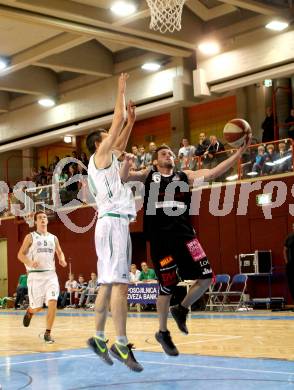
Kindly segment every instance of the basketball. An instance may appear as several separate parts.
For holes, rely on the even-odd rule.
[[[247,141],[248,137],[251,133],[251,128],[248,122],[243,119],[232,119],[226,124],[224,128],[223,133],[224,138],[229,145],[234,148],[239,148],[243,143]]]

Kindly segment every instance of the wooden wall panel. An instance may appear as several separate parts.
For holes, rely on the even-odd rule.
[[[223,128],[227,121],[236,117],[237,113],[237,104],[236,95],[227,97],[204,103],[200,104],[187,108],[188,120],[190,128],[190,142],[197,145],[199,137],[199,133],[204,131],[208,137],[210,135],[215,135],[221,139],[223,138],[222,132]]]

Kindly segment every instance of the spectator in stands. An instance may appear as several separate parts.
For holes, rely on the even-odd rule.
[[[78,182],[74,180],[76,179],[74,177],[77,173],[77,164],[70,164],[69,169],[68,167],[69,172],[68,179],[68,183],[66,187],[67,191],[71,192],[73,197],[78,191]]]
[[[288,130],[288,137],[294,140],[294,108],[292,108],[290,112],[290,115],[286,118],[285,123],[287,124]]]
[[[182,170],[187,169],[194,169],[195,165],[195,161],[193,158],[195,154],[195,148],[194,146],[189,144],[189,140],[187,138],[183,138],[182,141],[182,146],[179,150],[178,155],[178,157],[180,161],[180,167]]]
[[[131,264],[130,269],[129,275],[130,283],[138,283],[136,282],[140,281],[140,275],[141,273],[137,268],[136,264]]]
[[[286,145],[284,142],[280,142],[278,146],[279,150],[275,155],[274,165],[272,173],[276,173],[274,174],[280,173],[287,172],[291,170],[292,162],[292,155],[291,151],[287,151],[286,149]]]
[[[262,145],[261,144],[258,148],[256,158],[255,156],[255,161],[253,165],[252,172],[255,172],[260,175],[264,172],[263,171],[264,165],[267,157],[267,153],[265,151],[265,147]]]
[[[215,157],[216,153],[218,153],[225,150],[223,144],[219,141],[215,135],[211,135],[209,139],[210,143],[207,149],[204,153],[203,156],[203,160],[204,168],[208,168],[210,169],[216,166],[225,156],[220,156],[217,160]]]
[[[46,168],[43,166],[41,166],[38,170],[38,175],[36,177],[36,185],[39,186],[43,186],[47,185],[47,175]]]
[[[70,304],[71,305],[73,301],[73,295],[78,285],[76,280],[74,279],[74,275],[75,274],[71,273],[69,275],[69,280],[66,281],[65,286],[66,291],[62,294],[61,299],[61,306],[62,308],[66,306],[67,298],[69,298]]]
[[[195,155],[198,156],[202,156],[206,151],[210,145],[210,141],[206,138],[206,134],[203,132],[202,131],[199,135],[199,142],[197,146],[196,145]]]
[[[88,167],[89,161],[85,152],[82,152],[81,155],[80,161],[87,167]],[[85,168],[83,174],[86,175],[87,175],[87,171]]]
[[[146,168],[148,164],[147,163],[147,152],[146,154],[144,145],[140,145],[138,151],[138,155],[137,155],[139,167],[139,169],[144,169]]]
[[[75,151],[72,151],[71,156],[76,159],[79,159],[79,155],[78,155],[77,151],[73,150]]]
[[[269,174],[272,173],[274,164],[274,162],[276,158],[275,148],[273,144],[268,144],[266,147],[266,156],[265,161],[264,170],[263,170],[265,174]]]
[[[153,159],[154,153],[157,147],[157,146],[154,142],[150,142],[149,145],[149,149],[147,153],[146,154],[146,165],[149,166],[153,164]]]
[[[267,107],[266,110],[266,116],[261,126],[263,130],[262,138],[262,142],[269,142],[274,140],[274,119],[272,107]]]
[[[139,154],[138,145],[133,145],[131,148],[131,153],[135,156],[134,163],[134,170],[139,170],[140,163],[139,158],[138,160]]]
[[[58,156],[55,156],[52,163],[49,166],[48,171],[53,172],[57,164],[59,163],[60,159]]]
[[[139,280],[141,281],[148,282],[157,282],[157,278],[154,269],[148,267],[148,266],[146,262],[142,262],[141,264],[141,268],[142,270],[140,274]]]
[[[292,232],[287,236],[284,244],[284,248],[283,252],[284,256],[284,260],[286,265],[286,273],[288,281],[288,284],[291,296],[294,301],[294,224],[292,224]]]
[[[91,303],[95,302],[96,296],[99,288],[98,284],[97,277],[96,273],[92,272],[91,274],[91,278],[88,283],[87,286],[81,293],[79,301],[79,307],[81,307],[89,305]],[[84,304],[85,298],[86,297],[86,301]]]
[[[28,294],[27,279],[28,276],[26,272],[26,274],[21,274],[19,277],[18,283],[16,291],[16,298],[14,306],[16,310],[20,305],[21,305],[25,299],[25,296]]]
[[[74,294],[74,303],[76,308],[80,307],[79,306],[79,297],[86,289],[88,284],[85,280],[83,275],[79,275],[78,280],[77,286],[74,290],[73,288]]]

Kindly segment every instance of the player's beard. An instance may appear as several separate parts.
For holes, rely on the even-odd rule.
[[[164,162],[159,165],[160,167],[169,169],[173,169],[175,165],[172,161],[168,162],[169,161],[165,162]]]

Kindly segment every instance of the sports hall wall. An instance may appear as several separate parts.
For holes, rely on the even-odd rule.
[[[262,208],[256,205],[256,195],[261,192],[267,181],[262,181],[262,189],[251,194],[249,198],[248,213],[243,216],[235,216],[238,203],[238,197],[239,185],[236,186],[236,194],[233,209],[228,215],[221,217],[213,216],[209,211],[210,189],[203,189],[199,216],[193,216],[193,222],[199,238],[213,266],[215,273],[228,273],[232,275],[238,272],[238,260],[234,257],[240,253],[251,253],[257,250],[272,250],[273,262],[275,269],[272,282],[272,296],[285,296],[290,303],[290,296],[287,289],[287,284],[284,276],[283,245],[285,237],[290,230],[294,219],[289,213],[289,204],[294,204],[290,189],[294,182],[291,176],[280,179],[289,188],[285,204],[272,210],[272,219],[264,219]],[[72,270],[76,276],[81,272],[87,278],[91,271],[96,271],[96,258],[94,246],[94,227],[84,234],[75,233],[66,228],[58,219],[50,221],[49,231],[58,236],[67,260],[71,259]],[[23,239],[29,231],[28,226],[23,223],[17,224],[14,219],[1,221],[0,230],[0,237],[8,239],[8,264],[9,294],[13,293],[16,287],[19,274],[25,269],[17,259],[17,253]],[[142,236],[142,214],[140,211],[136,223],[130,225],[133,238],[133,261],[138,264],[148,257],[148,251]],[[254,297],[268,297],[268,279],[261,277],[257,278],[250,278],[249,287],[249,293]],[[95,213],[91,207],[84,207],[69,214],[70,219],[77,225],[84,226],[91,221]],[[58,272],[62,286],[67,278],[68,269],[59,268]],[[219,209],[222,209],[225,187],[222,187]]]

